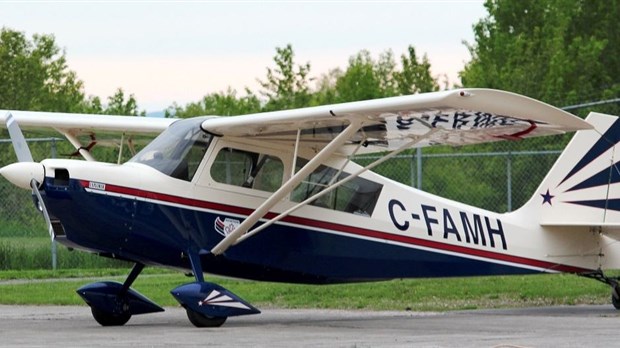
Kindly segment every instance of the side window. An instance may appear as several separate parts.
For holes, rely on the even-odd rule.
[[[309,203],[315,206],[361,215],[368,216],[372,215],[383,185],[358,177],[345,183],[328,193]],[[300,184],[296,187],[291,195],[291,200],[297,202],[301,202],[319,193],[330,185],[349,176],[347,173],[341,173],[336,179],[335,177],[339,170],[333,168],[321,165]],[[298,158],[297,163],[297,171],[308,162],[305,159]]]
[[[274,192],[281,186],[283,173],[283,162],[278,158],[273,156],[247,151],[229,148],[222,148],[218,153],[214,162],[211,167],[211,176],[216,182],[270,192]]]

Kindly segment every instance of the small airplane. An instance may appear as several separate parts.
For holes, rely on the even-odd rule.
[[[44,215],[51,237],[65,246],[135,263],[125,282],[96,282],[76,290],[90,307],[95,320],[103,326],[122,326],[134,315],[163,311],[159,306],[130,287],[145,266],[161,266],[192,273],[195,280],[170,291],[186,310],[190,322],[198,327],[219,327],[231,316],[260,313],[258,309],[229,290],[205,280],[203,273],[266,281],[318,284],[370,281],[398,278],[466,276],[569,272],[592,278],[610,284],[613,306],[620,308],[618,278],[608,277],[603,270],[620,268],[620,173],[616,153],[620,153],[620,119],[593,112],[585,120],[541,102],[509,92],[485,89],[463,89],[232,117],[207,116],[181,120],[0,110],[19,160],[0,169],[2,175],[17,186],[31,190],[37,209]],[[445,145],[457,146],[559,134],[577,132],[531,199],[519,210],[502,214],[488,211],[437,196],[401,184],[370,171],[373,167],[410,148]],[[98,163],[90,152],[96,133],[160,134],[126,163]],[[50,159],[34,162],[20,128],[52,128],[64,135],[84,159]],[[381,158],[363,167],[352,161],[352,155],[378,153]],[[89,135],[92,142],[85,147],[77,137]]]

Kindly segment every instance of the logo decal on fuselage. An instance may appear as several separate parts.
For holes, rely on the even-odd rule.
[[[240,221],[236,219],[228,218],[224,218],[223,221],[221,217],[217,217],[215,220],[214,225],[215,230],[220,234],[224,236],[226,236],[233,232],[237,227],[240,223]]]

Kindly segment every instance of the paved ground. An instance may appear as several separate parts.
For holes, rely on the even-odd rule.
[[[427,347],[573,347],[619,346],[620,313],[607,306],[548,307],[505,310],[483,310],[440,313],[343,311],[325,310],[265,310],[260,315],[232,318],[219,329],[196,329],[188,322],[183,309],[166,307],[167,312],[133,317],[125,327],[101,328],[91,317],[88,307],[22,306],[0,306],[0,346],[116,347],[127,346],[179,346],[290,347],[374,347],[378,346]]]

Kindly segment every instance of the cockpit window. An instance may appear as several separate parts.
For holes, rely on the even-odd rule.
[[[204,120],[204,118],[194,118],[175,122],[129,161],[144,164],[152,167],[165,174],[181,180],[191,181],[197,170],[211,141],[212,136],[201,130],[200,125]]]

